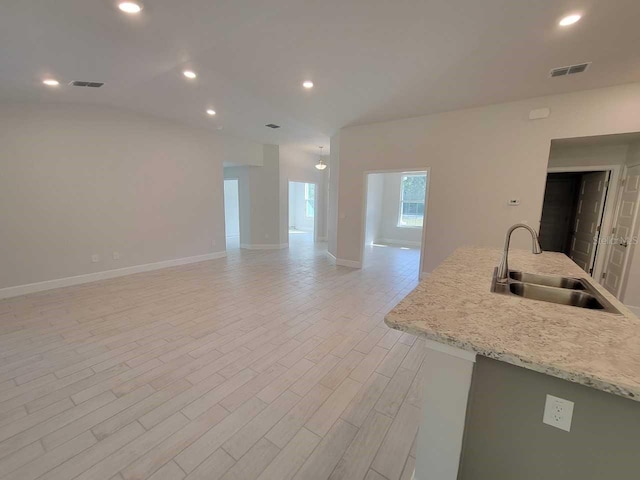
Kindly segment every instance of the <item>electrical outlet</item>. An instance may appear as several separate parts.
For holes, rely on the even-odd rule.
[[[96,254],[93,254],[91,257],[91,261],[92,263],[96,263],[100,262],[100,255]]]
[[[550,395],[546,395],[546,399],[543,419],[543,423],[560,429],[568,432],[570,431],[574,406],[573,402]]]
[[[113,252],[113,259],[116,260],[120,259],[120,255],[119,252]]]

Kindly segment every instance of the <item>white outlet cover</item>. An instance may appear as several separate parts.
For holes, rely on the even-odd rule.
[[[91,260],[93,263],[97,263],[100,262],[100,255],[96,254],[94,254],[93,256],[92,254]]]
[[[548,108],[538,108],[540,109],[535,109],[530,111],[529,114],[529,119],[532,120],[544,119],[549,117],[550,115],[550,109]]]
[[[571,428],[572,418],[574,407],[574,402],[560,398],[547,394],[543,418],[543,423],[560,429],[569,432]]]

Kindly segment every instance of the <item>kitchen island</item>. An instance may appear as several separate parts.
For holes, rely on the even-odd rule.
[[[540,255],[515,250],[510,253],[510,269],[551,276],[562,276],[588,279],[604,297],[619,310],[619,314],[550,303],[491,292],[493,270],[499,264],[502,252],[494,249],[463,248],[456,251],[386,316],[385,321],[390,327],[427,338],[428,351],[424,372],[426,376],[422,422],[418,437],[415,480],[434,478],[445,480],[457,478],[469,401],[469,393],[477,357],[488,358],[618,396],[634,403],[640,401],[640,320],[563,254],[545,252]]]

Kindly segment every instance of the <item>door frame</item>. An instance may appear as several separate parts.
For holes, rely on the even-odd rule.
[[[610,173],[609,185],[605,199],[605,206],[603,214],[600,235],[609,235],[613,226],[615,218],[620,190],[620,180],[624,171],[624,165],[600,165],[590,166],[560,167],[551,167],[547,169],[547,174],[552,173],[567,173],[609,171]],[[606,243],[600,243],[596,251],[592,278],[599,283],[610,253],[610,246]]]
[[[360,268],[364,267],[364,260],[366,229],[367,198],[368,196],[368,174],[423,172],[427,173],[427,179],[425,197],[425,207],[422,231],[419,264],[419,280],[428,274],[423,271],[425,254],[424,250],[426,243],[426,234],[427,230],[429,197],[431,189],[429,187],[431,183],[431,167],[412,167],[410,168],[401,168],[378,170],[368,170],[363,172],[363,187],[362,210],[361,220],[360,243]]]
[[[318,225],[319,217],[318,213],[319,197],[319,183],[317,182],[300,180],[290,179],[288,177],[287,181],[286,202],[287,206],[286,217],[285,215],[287,226],[287,242],[288,244],[290,239],[289,226],[289,210],[290,204],[289,197],[290,183],[294,183],[311,184],[315,185],[314,208],[314,222],[313,242],[317,244],[319,240],[318,229],[319,223]]]
[[[223,204],[224,222],[225,244],[225,252],[226,250],[226,240],[227,236],[226,227],[226,206],[225,201],[224,182],[228,180],[237,182],[238,192],[238,241],[240,245],[241,229],[241,218],[240,220],[241,212],[241,206],[240,183],[240,178],[236,176],[232,177],[223,177]]]
[[[614,296],[623,303],[622,297],[626,290],[626,286],[628,279],[628,273],[633,257],[633,252],[636,246],[632,245],[625,253],[625,257],[623,261],[623,269],[617,292]],[[615,221],[622,203],[622,197],[624,192],[624,188],[619,188],[616,196],[615,209],[613,216],[613,221]],[[640,164],[637,163],[629,165],[623,164],[621,180],[628,178],[628,169],[630,168],[639,166]],[[637,230],[638,217],[639,213],[637,212],[632,224],[631,235],[633,236]],[[604,262],[605,267],[608,263],[609,258],[612,250],[607,242],[608,249],[609,251]],[[640,314],[635,311],[633,312],[640,316]],[[619,182],[617,186],[622,187]]]

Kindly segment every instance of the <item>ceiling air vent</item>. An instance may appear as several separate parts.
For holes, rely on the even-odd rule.
[[[79,81],[74,81],[70,82],[70,86],[80,87],[101,88],[104,84],[104,82],[99,82]]]
[[[555,68],[550,71],[550,77],[558,77],[581,73],[585,72],[591,64],[591,62],[587,62],[589,63],[585,63],[556,68]]]
[[[276,129],[280,128],[280,126],[272,123],[268,124],[265,125],[265,126],[272,129]]]

